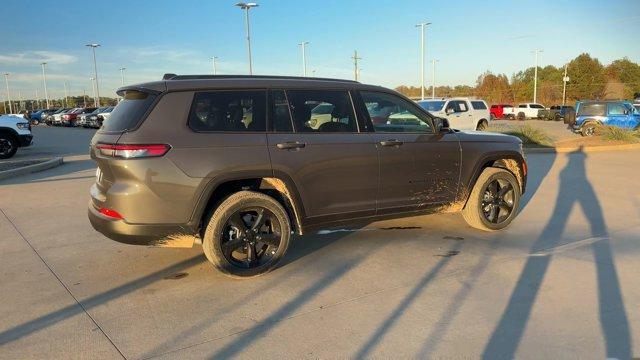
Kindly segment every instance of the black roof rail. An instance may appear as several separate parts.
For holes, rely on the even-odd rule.
[[[272,79],[295,80],[309,80],[332,81],[340,82],[359,83],[353,80],[329,78],[309,77],[290,76],[268,75],[178,75],[169,73],[163,76],[163,80],[198,80],[221,79]]]

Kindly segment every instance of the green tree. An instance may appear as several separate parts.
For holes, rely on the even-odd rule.
[[[573,100],[595,100],[604,98],[606,82],[604,67],[596,58],[592,58],[589,54],[583,53],[568,63],[568,72],[570,79],[567,88],[567,98]]]

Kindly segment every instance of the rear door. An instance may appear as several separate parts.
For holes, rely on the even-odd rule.
[[[448,119],[452,128],[463,130],[475,130],[475,126],[472,125],[473,121],[473,115],[470,109],[469,105],[467,101],[459,100],[453,100],[448,102],[447,109],[449,109]]]
[[[454,133],[447,134],[435,133],[431,118],[427,113],[413,103],[393,94],[383,92],[363,91],[360,94],[363,105],[369,115],[377,108],[393,108],[385,123],[373,124],[373,137],[379,154],[380,170],[380,178],[378,190],[378,215],[391,213],[418,210],[453,201],[457,195],[461,155],[458,140]]]
[[[370,134],[364,131],[356,116],[349,91],[343,90],[274,90],[270,91],[271,114],[270,119],[271,132],[268,133],[268,146],[274,175],[288,177],[294,182],[303,204],[309,223],[319,223],[375,214],[375,204],[378,181],[378,164],[377,151]]]

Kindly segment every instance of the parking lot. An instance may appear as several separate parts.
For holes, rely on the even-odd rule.
[[[362,358],[369,357],[392,358],[478,357],[497,358],[628,358],[640,356],[640,287],[640,194],[637,189],[640,165],[640,151],[528,155],[529,180],[520,215],[506,231],[489,233],[472,230],[458,214],[431,215],[374,223],[360,229],[328,231],[295,239],[282,265],[271,274],[248,280],[233,280],[219,274],[206,261],[199,246],[189,249],[168,249],[128,246],[111,241],[93,230],[87,219],[88,190],[94,180],[95,166],[85,154],[93,130],[36,127],[34,148],[20,150],[16,157],[73,155],[72,160],[57,168],[0,182],[0,359],[43,357],[58,358],[283,358]]]

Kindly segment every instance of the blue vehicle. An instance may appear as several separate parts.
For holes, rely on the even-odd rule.
[[[36,125],[39,123],[44,121],[44,117],[45,117],[57,111],[58,110],[54,108],[52,109],[42,109],[31,113],[30,116],[31,121],[35,123]]]
[[[576,116],[575,120],[571,125],[573,131],[587,137],[594,135],[598,125],[614,126],[632,130],[637,129],[640,124],[640,113],[629,101],[578,101],[576,107]]]

